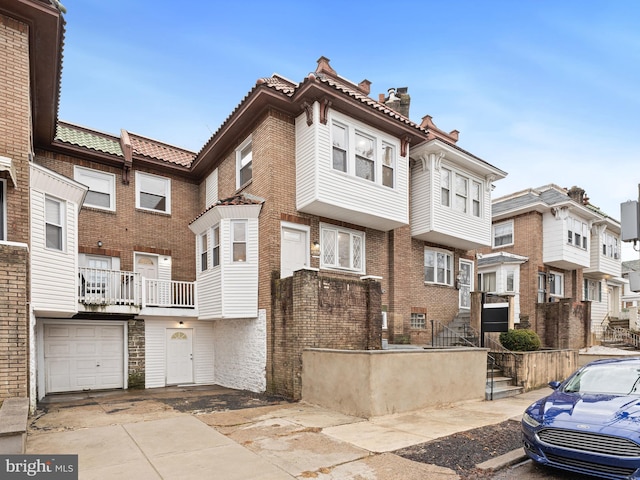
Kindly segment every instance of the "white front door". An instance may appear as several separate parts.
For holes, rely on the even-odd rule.
[[[470,293],[472,289],[473,271],[473,262],[461,259],[459,265],[459,309],[470,309],[471,298]]]
[[[292,275],[294,271],[301,269],[309,265],[308,232],[306,229],[289,226],[282,226],[281,237],[281,279]]]
[[[172,385],[193,383],[193,356],[192,343],[193,329],[185,328],[179,328],[173,329],[169,328],[166,332],[167,338],[167,372],[166,385]]]
[[[113,325],[95,324],[47,324],[43,327],[45,380],[45,393],[50,393],[119,388],[124,388],[124,329],[122,324]]]

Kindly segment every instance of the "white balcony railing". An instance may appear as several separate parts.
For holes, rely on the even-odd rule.
[[[148,279],[135,272],[115,271],[84,267],[79,267],[79,285],[78,302],[89,305],[115,305],[140,307],[195,308],[196,302],[196,283],[194,282]]]

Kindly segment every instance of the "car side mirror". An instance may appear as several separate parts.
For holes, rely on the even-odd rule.
[[[561,382],[557,381],[552,381],[548,383],[548,386],[554,390],[557,390],[558,388],[561,384]]]

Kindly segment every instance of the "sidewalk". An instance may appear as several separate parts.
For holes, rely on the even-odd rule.
[[[316,478],[344,480],[362,478],[381,480],[458,478],[454,472],[446,468],[412,462],[390,453],[394,450],[447,436],[454,433],[501,422],[520,415],[528,405],[550,391],[546,388],[512,397],[493,401],[470,402],[365,420],[303,403],[273,405],[210,413],[182,413],[155,399],[152,391],[141,401],[106,401],[96,404],[59,407],[33,420],[27,442],[27,454],[79,454],[79,479],[133,478],[137,480],[154,479],[194,479],[211,478],[229,480]]]

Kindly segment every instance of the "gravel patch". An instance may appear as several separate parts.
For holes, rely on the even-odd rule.
[[[401,449],[393,453],[416,462],[433,464],[452,469],[463,479],[471,480],[487,478],[491,478],[494,472],[477,469],[476,465],[514,450],[522,446],[520,421],[508,420],[501,423],[457,433],[452,435],[425,443]]]

